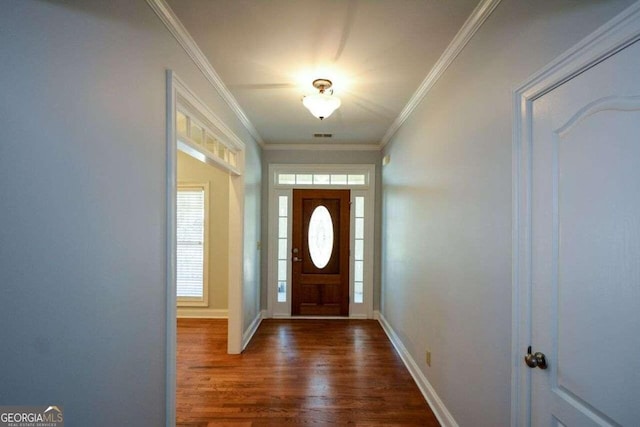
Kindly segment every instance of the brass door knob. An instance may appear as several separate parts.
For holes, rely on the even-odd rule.
[[[546,360],[546,356],[541,352],[537,352],[533,354],[531,352],[531,346],[529,346],[526,354],[524,360],[528,367],[533,368],[547,369],[548,365]]]

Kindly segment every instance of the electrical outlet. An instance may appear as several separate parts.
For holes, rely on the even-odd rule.
[[[431,367],[431,353],[428,349],[426,352],[426,362],[427,366]]]

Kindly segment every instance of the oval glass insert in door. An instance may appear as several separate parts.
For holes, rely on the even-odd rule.
[[[324,206],[317,206],[312,213],[309,224],[308,233],[308,244],[310,256],[313,263],[318,269],[324,268],[330,260],[333,250],[334,237],[333,228],[333,223],[329,210]]]

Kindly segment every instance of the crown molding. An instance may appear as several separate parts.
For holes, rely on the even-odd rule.
[[[482,0],[467,19],[411,98],[399,115],[389,128],[383,137],[380,144],[380,148],[384,147],[421,102],[431,89],[462,50],[502,0]]]
[[[315,151],[380,151],[381,147],[377,144],[325,144],[305,143],[283,144],[275,144],[264,144],[263,149],[267,151],[286,150]]]
[[[212,84],[246,129],[260,146],[264,147],[264,141],[256,129],[240,106],[235,98],[228,89],[204,54],[197,45],[195,41],[165,0],[147,0],[148,4],[161,20],[208,80]]]

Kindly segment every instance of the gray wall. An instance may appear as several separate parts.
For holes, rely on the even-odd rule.
[[[261,252],[258,248],[258,243],[261,238],[261,224],[262,176],[261,149],[255,144],[247,144],[245,155],[245,195],[244,244],[243,275],[244,285],[243,307],[244,311],[244,322],[243,329],[246,333],[248,328],[260,313],[261,297]]]
[[[262,210],[265,214],[262,219],[262,241],[266,243],[268,236],[268,219],[266,214],[268,210],[268,187],[269,183],[268,168],[272,164],[376,164],[376,177],[375,224],[374,237],[376,249],[374,255],[374,310],[378,310],[380,306],[380,257],[381,203],[382,199],[381,194],[381,156],[379,151],[353,151],[331,150],[265,150],[263,154],[263,166],[262,191],[265,196],[262,201]],[[263,245],[262,262],[262,291],[261,304],[263,309],[267,310],[267,269],[268,263],[266,245]]]
[[[391,163],[383,168],[382,283],[382,311],[460,426],[506,426],[510,423],[511,265],[512,166],[511,161],[512,89],[528,77],[628,5],[632,1],[503,0],[495,11],[384,150],[391,155]],[[432,351],[432,365],[429,369],[424,362],[426,348]]]
[[[166,69],[173,69],[248,146],[246,180],[251,184],[244,204],[255,211],[246,217],[248,234],[259,234],[260,154],[241,124],[144,1],[1,1],[0,23],[0,114],[2,126],[0,145],[0,269],[0,404],[63,404],[68,425],[114,426],[121,425],[159,426],[165,424],[166,317],[165,276],[165,160]],[[256,298],[257,288],[247,290]]]

